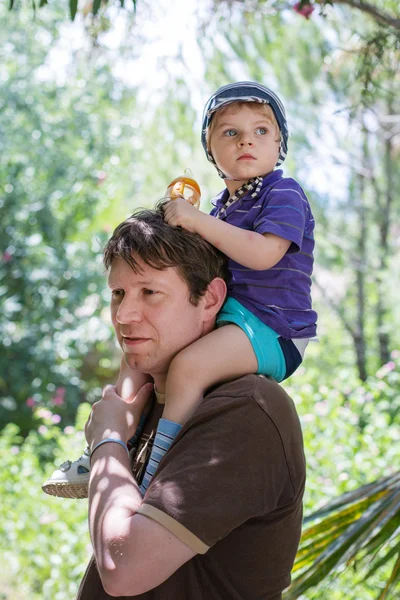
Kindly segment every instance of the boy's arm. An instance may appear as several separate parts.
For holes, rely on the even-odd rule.
[[[185,200],[180,198],[168,203],[164,210],[165,219],[170,225],[182,227],[198,234],[234,261],[248,268],[255,270],[264,270],[273,267],[281,260],[288,250],[292,242],[276,235],[269,233],[262,234],[241,229],[197,210]]]

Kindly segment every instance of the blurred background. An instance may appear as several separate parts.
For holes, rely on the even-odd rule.
[[[317,222],[314,302],[319,315],[318,342],[311,344],[304,364],[284,386],[296,402],[303,428],[308,465],[305,514],[312,519],[297,561],[291,598],[368,600],[399,597],[400,549],[400,373],[400,305],[399,301],[400,251],[400,14],[397,0],[310,2],[239,0],[157,0],[36,3],[21,0],[0,5],[0,444],[2,465],[0,471],[0,600],[72,600],[90,555],[86,502],[48,497],[41,490],[41,483],[62,460],[79,457],[85,445],[82,429],[92,402],[97,400],[104,384],[115,380],[119,358],[109,319],[102,248],[116,225],[139,206],[150,207],[163,195],[169,182],[189,168],[202,188],[202,210],[209,211],[211,198],[222,189],[221,180],[206,159],[200,141],[201,112],[206,99],[221,85],[237,79],[257,80],[277,91],[285,103],[289,126],[289,155],[283,166],[284,174],[297,178],[308,195]]]

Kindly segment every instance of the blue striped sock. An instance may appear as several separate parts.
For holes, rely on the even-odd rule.
[[[149,461],[140,488],[142,495],[144,495],[155,473],[162,458],[166,454],[182,427],[180,424],[161,418],[159,421]]]
[[[148,416],[148,411],[144,411],[141,416],[139,423],[134,435],[133,436],[128,442],[128,447],[130,451],[132,448],[137,446],[139,439],[141,435]]]

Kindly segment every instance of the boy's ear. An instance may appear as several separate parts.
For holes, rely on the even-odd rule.
[[[222,278],[216,277],[210,283],[202,299],[203,303],[203,307],[207,314],[207,318],[211,319],[215,318],[217,314],[221,308],[226,298],[227,292],[227,287],[225,282]]]

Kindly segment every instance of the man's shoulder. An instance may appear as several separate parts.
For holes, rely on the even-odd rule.
[[[297,412],[294,403],[290,397],[280,385],[273,380],[261,375],[257,375],[251,374],[220,385],[212,389],[206,396],[204,402],[204,407],[210,409],[213,405],[215,410],[223,406],[225,410],[230,406],[234,408],[238,403],[246,405],[248,409],[255,413],[263,413],[271,419],[278,426],[282,425],[286,426],[291,424],[300,427]]]
[[[290,397],[278,383],[262,375],[247,375],[233,381],[220,385],[208,393],[187,425],[196,424],[201,431],[213,432],[217,439],[215,443],[225,448],[234,432],[239,432],[241,442],[238,447],[239,453],[250,446],[259,448],[266,455],[274,455],[275,461],[271,469],[282,469],[286,466],[295,491],[300,493],[304,487],[305,469],[304,447],[300,422],[294,403]]]

